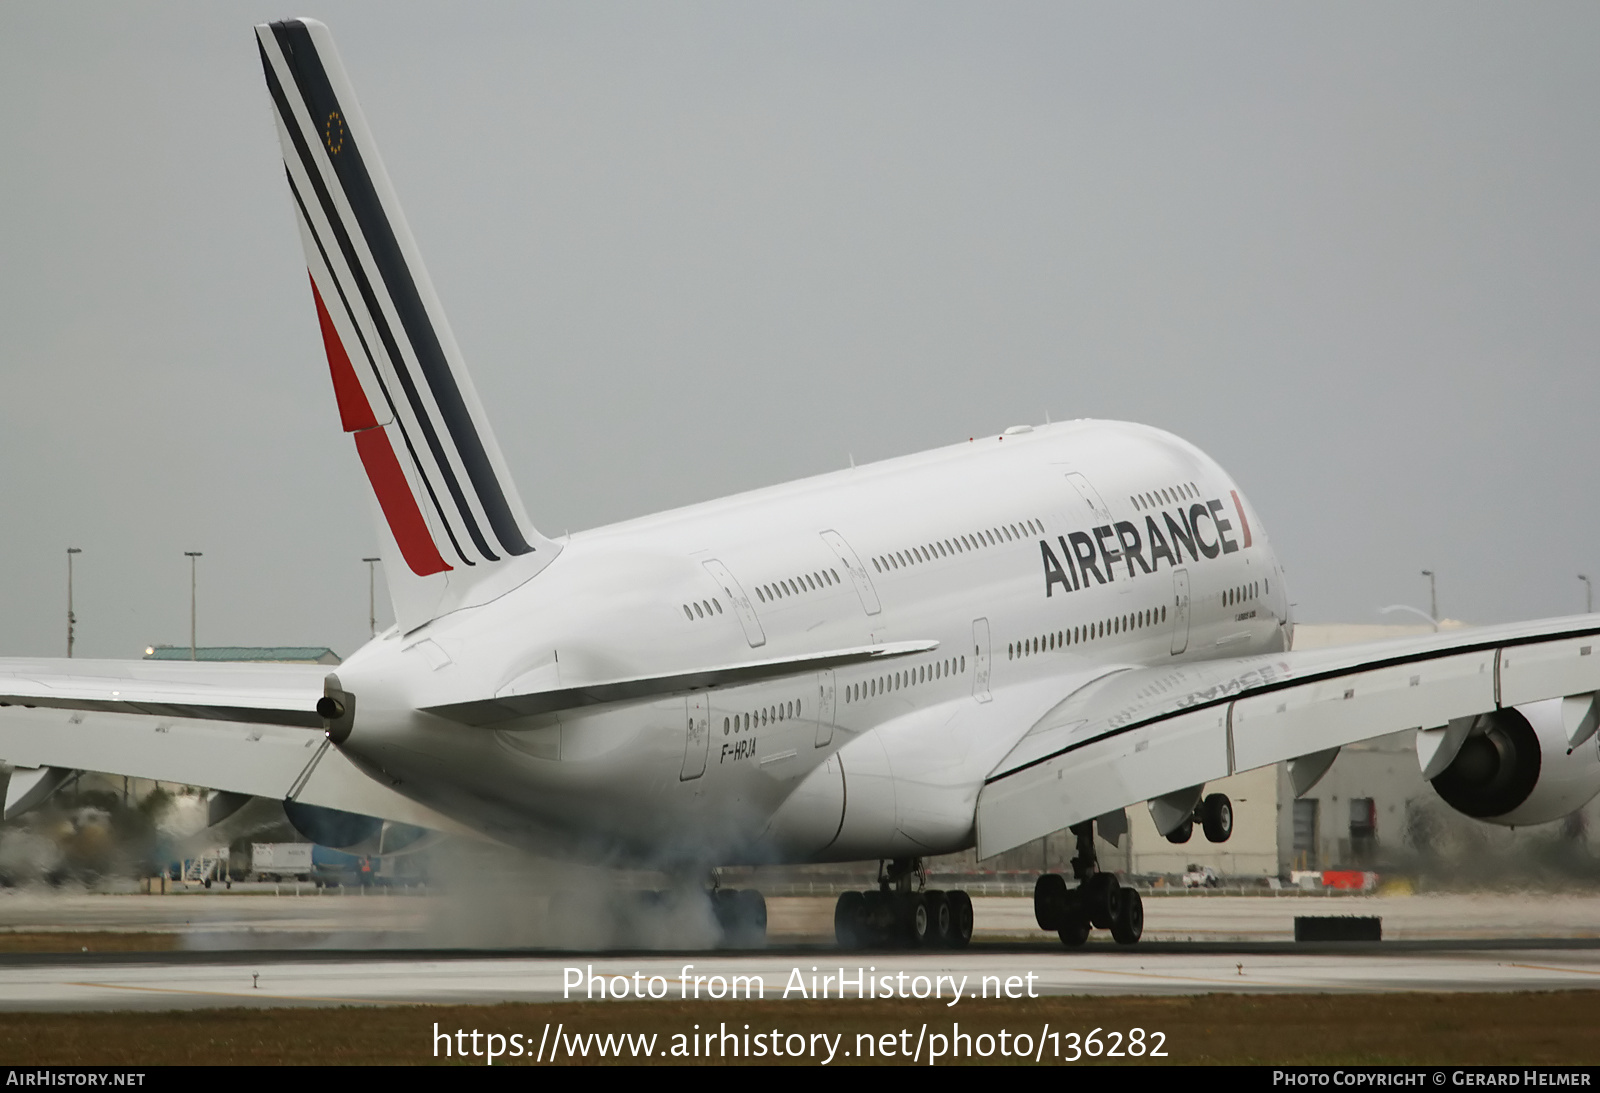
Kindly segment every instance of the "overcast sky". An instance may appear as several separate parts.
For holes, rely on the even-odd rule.
[[[1595,492],[1600,334],[1600,8],[1593,4],[1236,4],[626,3],[423,5],[325,3],[307,12],[329,23],[534,522],[550,535],[1022,424],[1089,415],[1149,422],[1191,438],[1240,480],[1275,541],[1304,621],[1376,622],[1388,603],[1428,604],[1423,567],[1438,570],[1441,613],[1481,623],[1581,611],[1580,572],[1600,571]],[[188,550],[199,550],[201,644],[328,644],[347,656],[366,636],[366,556],[376,552],[364,480],[337,418],[250,26],[291,13],[250,3],[72,4],[7,0],[0,21],[0,655],[64,652],[65,547],[78,546],[79,656],[137,656],[148,642],[188,642]]]

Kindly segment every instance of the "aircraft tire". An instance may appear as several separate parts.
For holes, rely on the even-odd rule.
[[[965,891],[957,890],[945,893],[945,899],[950,911],[951,931],[946,942],[948,948],[959,950],[967,948],[971,939],[973,928],[973,909],[971,899]]]
[[[1121,901],[1122,890],[1114,875],[1109,873],[1095,873],[1081,887],[1083,903],[1092,927],[1100,929],[1110,929],[1115,921]]]
[[[1113,938],[1118,944],[1127,946],[1137,943],[1142,936],[1143,924],[1142,898],[1137,890],[1130,888],[1122,888],[1119,909],[1111,927]]]
[[[1058,935],[1063,945],[1068,948],[1080,948],[1087,942],[1091,929],[1091,925],[1087,920],[1080,918],[1076,918],[1059,928]]]
[[[903,905],[905,918],[907,940],[913,948],[925,949],[937,947],[937,925],[934,916],[934,906],[927,893],[908,893]]]
[[[930,946],[937,948],[949,948],[954,924],[954,920],[947,895],[942,891],[933,890],[924,893],[932,926],[930,936]]]
[[[864,948],[867,943],[867,910],[865,897],[861,891],[847,891],[840,895],[836,903],[834,918],[836,941],[840,948],[850,950]]]
[[[1047,873],[1040,875],[1036,882],[1034,896],[1034,907],[1036,922],[1040,929],[1048,931],[1060,929],[1067,923],[1066,913],[1070,900],[1066,880],[1061,874]]]
[[[1233,814],[1229,798],[1220,792],[1206,796],[1201,805],[1201,816],[1204,833],[1208,841],[1215,843],[1226,842],[1231,835],[1233,824]]]

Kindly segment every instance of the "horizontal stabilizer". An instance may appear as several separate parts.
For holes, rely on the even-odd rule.
[[[237,795],[296,801],[439,831],[473,834],[456,822],[402,795],[352,762],[320,733],[273,725],[36,708],[12,707],[0,711],[0,759],[21,768],[54,768],[67,772],[88,771],[210,788]],[[23,789],[13,773],[13,793]],[[8,795],[8,806],[24,805]]]
[[[60,659],[0,659],[0,706],[38,707],[95,712],[139,714],[321,729],[324,721],[315,708],[324,691],[325,665],[238,664]]]
[[[778,678],[800,673],[897,658],[932,651],[940,644],[935,640],[921,640],[857,647],[726,665],[665,675],[636,677],[518,694],[505,694],[489,699],[454,703],[425,708],[426,712],[468,725],[488,726],[516,718],[593,705],[641,699],[671,693]]]

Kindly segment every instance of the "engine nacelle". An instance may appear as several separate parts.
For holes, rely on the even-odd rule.
[[[423,849],[434,841],[427,829],[286,799],[283,804],[285,814],[296,831],[311,842],[350,853],[389,855]]]
[[[1453,759],[1430,782],[1445,802],[1465,815],[1496,824],[1516,826],[1554,821],[1580,808],[1600,792],[1600,737],[1589,737],[1569,752],[1568,731],[1562,718],[1562,699],[1553,699],[1494,711],[1474,718]]]

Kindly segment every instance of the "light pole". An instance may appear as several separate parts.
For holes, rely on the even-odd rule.
[[[67,657],[72,658],[75,639],[75,617],[73,605],[73,556],[81,552],[81,548],[66,548],[68,574],[67,591]]]
[[[184,552],[191,560],[191,661],[197,660],[196,634],[196,613],[197,559],[203,556],[202,552]]]
[[[380,558],[370,557],[361,560],[369,565],[369,636],[375,638],[376,629],[375,612],[375,564],[381,560]]]
[[[1585,575],[1579,574],[1578,579],[1584,583],[1586,588],[1586,613],[1593,613],[1593,606],[1592,583],[1590,577]]]
[[[1428,577],[1430,584],[1430,617],[1434,622],[1434,629],[1438,629],[1438,617],[1435,575],[1432,570],[1422,570],[1421,575]]]

